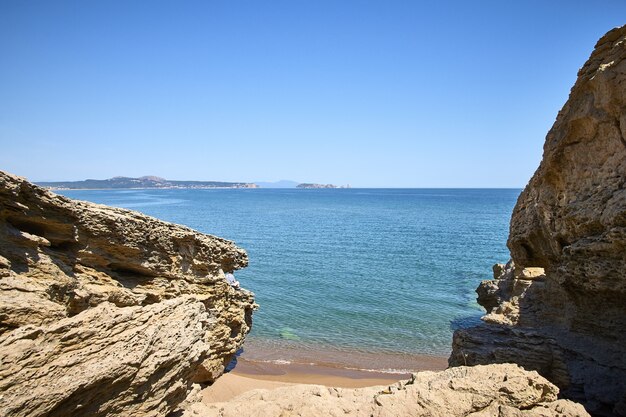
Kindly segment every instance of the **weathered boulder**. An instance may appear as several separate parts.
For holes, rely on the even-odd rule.
[[[510,265],[495,267],[495,280],[483,282],[478,290],[480,303],[488,310],[482,326],[455,332],[452,354],[448,363],[452,365],[514,362],[537,371],[559,386],[566,397],[581,401],[596,414],[626,416],[626,26],[610,31],[599,40],[590,58],[580,70],[568,100],[546,138],[542,163],[518,199],[512,216],[508,244],[513,261]]]
[[[200,403],[192,404],[186,411],[183,417],[239,417],[243,416],[256,417],[294,416],[309,417],[326,416],[393,417],[412,416],[447,417],[464,416],[481,417],[563,416],[574,417],[589,416],[582,406],[566,400],[557,400],[558,388],[536,373],[526,371],[515,365],[507,364],[470,367],[459,367],[440,372],[423,372],[415,374],[411,379],[386,387],[382,386],[353,389],[335,388],[312,385],[298,385],[270,390],[256,390],[245,393],[225,403],[204,404]]]
[[[250,330],[254,299],[252,292],[233,289],[226,281],[223,274],[247,266],[247,254],[230,241],[199,233],[185,227],[163,222],[136,212],[68,199],[54,194],[9,174],[0,172],[0,416],[45,416],[164,415],[174,410],[192,388],[194,382],[211,381],[220,375]]]

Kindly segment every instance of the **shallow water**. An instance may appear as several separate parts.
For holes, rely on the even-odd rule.
[[[391,355],[448,355],[453,328],[476,323],[483,311],[476,303],[474,290],[481,280],[491,278],[491,265],[509,259],[506,241],[509,219],[520,189],[223,189],[214,190],[76,190],[59,192],[70,197],[137,210],[164,220],[184,224],[200,231],[231,239],[248,251],[251,266],[235,274],[243,286],[255,292],[261,308],[254,314],[254,327],[249,338],[257,346],[264,346],[271,357],[283,355],[286,361],[297,351],[319,352],[321,347],[347,352],[384,353]],[[260,349],[256,356],[264,357]]]

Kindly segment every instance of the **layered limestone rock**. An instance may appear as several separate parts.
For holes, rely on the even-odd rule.
[[[587,63],[581,68],[569,98],[547,136],[541,165],[519,198],[512,217],[508,245],[514,262],[494,268],[494,281],[483,282],[478,290],[480,303],[488,310],[482,326],[455,332],[452,354],[449,361],[451,365],[514,362],[537,371],[559,386],[566,397],[582,401],[590,410],[600,415],[626,415],[626,26],[612,30],[600,39]]]
[[[254,304],[253,293],[231,288],[223,274],[247,266],[247,254],[229,241],[196,232],[188,228],[160,221],[136,212],[77,201],[53,194],[12,175],[0,172],[0,416],[44,416],[165,415],[175,409],[197,382],[211,381],[220,375],[249,332]]]
[[[515,365],[496,365],[452,368],[442,372],[423,372],[416,374],[409,380],[387,387],[371,387],[355,389],[332,388],[313,385],[298,385],[270,390],[255,390],[242,394],[226,403],[203,404],[199,403],[193,404],[186,411],[183,417],[239,417],[244,416],[257,417],[294,416],[309,417],[328,416],[391,417],[414,416],[450,417],[461,416],[467,417],[508,416],[512,417],[533,416],[539,417],[558,416],[580,417],[588,415],[582,406],[566,400],[557,400],[558,388],[534,372],[528,372]]]

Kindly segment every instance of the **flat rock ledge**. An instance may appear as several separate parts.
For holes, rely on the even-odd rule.
[[[308,417],[331,416],[376,417],[402,417],[406,416],[423,417],[508,417],[589,416],[581,405],[567,400],[557,399],[558,388],[535,372],[528,372],[516,365],[502,364],[498,365],[453,368],[440,372],[423,372],[414,374],[412,378],[394,385],[353,389],[333,388],[315,385],[298,385],[270,390],[256,390],[245,393],[227,402],[209,404],[195,403],[188,406],[182,417],[286,417],[293,416]]]
[[[253,294],[245,290],[235,290],[227,282],[223,274],[247,266],[247,254],[230,241],[196,232],[188,228],[164,222],[136,212],[73,200],[53,194],[20,178],[0,171],[0,416],[164,416],[175,410],[199,382],[210,382],[220,376],[250,330],[255,303]]]

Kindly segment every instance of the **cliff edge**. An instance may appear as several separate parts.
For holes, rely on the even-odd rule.
[[[590,58],[578,72],[578,78],[567,101],[546,138],[542,163],[518,199],[512,216],[508,244],[513,260],[507,264],[494,266],[494,280],[483,282],[478,289],[479,301],[487,310],[483,325],[455,332],[450,366],[513,362],[537,371],[560,387],[563,396],[582,402],[595,414],[626,416],[626,25],[610,31],[599,40]]]
[[[20,178],[0,171],[0,416],[90,416],[123,415],[161,416],[172,412],[194,387],[194,382],[210,382],[220,375],[250,330],[253,311],[256,307],[252,292],[231,288],[223,274],[247,266],[247,254],[230,241],[196,232],[188,228],[160,221],[136,212],[73,200],[51,193]]]

